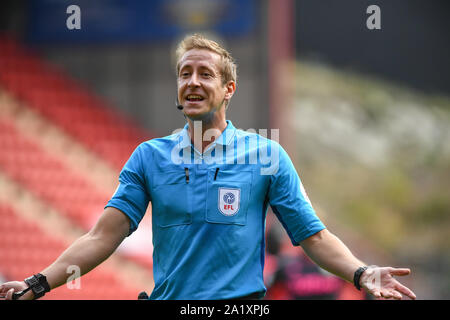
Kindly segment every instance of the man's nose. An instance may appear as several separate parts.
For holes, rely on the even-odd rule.
[[[188,87],[199,87],[200,85],[198,74],[194,72],[190,78],[189,79],[188,83]]]

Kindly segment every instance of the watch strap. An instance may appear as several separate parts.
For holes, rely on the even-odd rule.
[[[369,268],[366,266],[362,266],[364,267],[360,267],[355,271],[353,281],[355,287],[359,290],[361,290],[360,282],[360,278],[364,271],[365,271]]]
[[[41,274],[37,274],[32,276],[25,279],[24,281],[34,293],[34,299],[38,299],[45,295],[45,293],[50,291],[50,287],[47,281],[45,276]]]

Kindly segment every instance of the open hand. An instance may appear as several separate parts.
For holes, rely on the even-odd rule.
[[[405,276],[411,273],[410,269],[406,268],[378,267],[376,266],[371,266],[361,275],[360,282],[360,286],[368,293],[379,299],[383,298],[388,299],[402,299],[402,294],[412,299],[416,299],[416,295],[410,289],[403,285],[394,278],[394,276]]]

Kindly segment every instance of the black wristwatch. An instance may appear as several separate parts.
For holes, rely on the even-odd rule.
[[[364,267],[360,267],[355,271],[353,279],[354,286],[359,290],[361,290],[360,283],[359,285],[360,279],[360,278],[363,272],[367,270],[369,268],[366,266],[362,266]]]
[[[46,293],[50,291],[50,287],[47,281],[45,276],[39,273],[37,274],[32,276],[25,279],[24,281],[28,286],[28,288],[19,292],[17,292],[13,293],[13,300],[16,300],[22,296],[27,292],[31,289],[34,295],[34,299],[38,299],[45,295],[45,293]]]

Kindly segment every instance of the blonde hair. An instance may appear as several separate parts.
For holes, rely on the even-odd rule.
[[[176,62],[177,60],[176,68],[177,76],[179,73],[180,65],[180,61],[183,55],[188,51],[194,49],[205,49],[213,52],[218,54],[221,58],[221,73],[223,85],[231,81],[237,82],[237,67],[235,62],[230,53],[222,47],[216,42],[212,40],[208,39],[203,36],[199,34],[193,34],[185,37],[178,45],[176,52]]]

